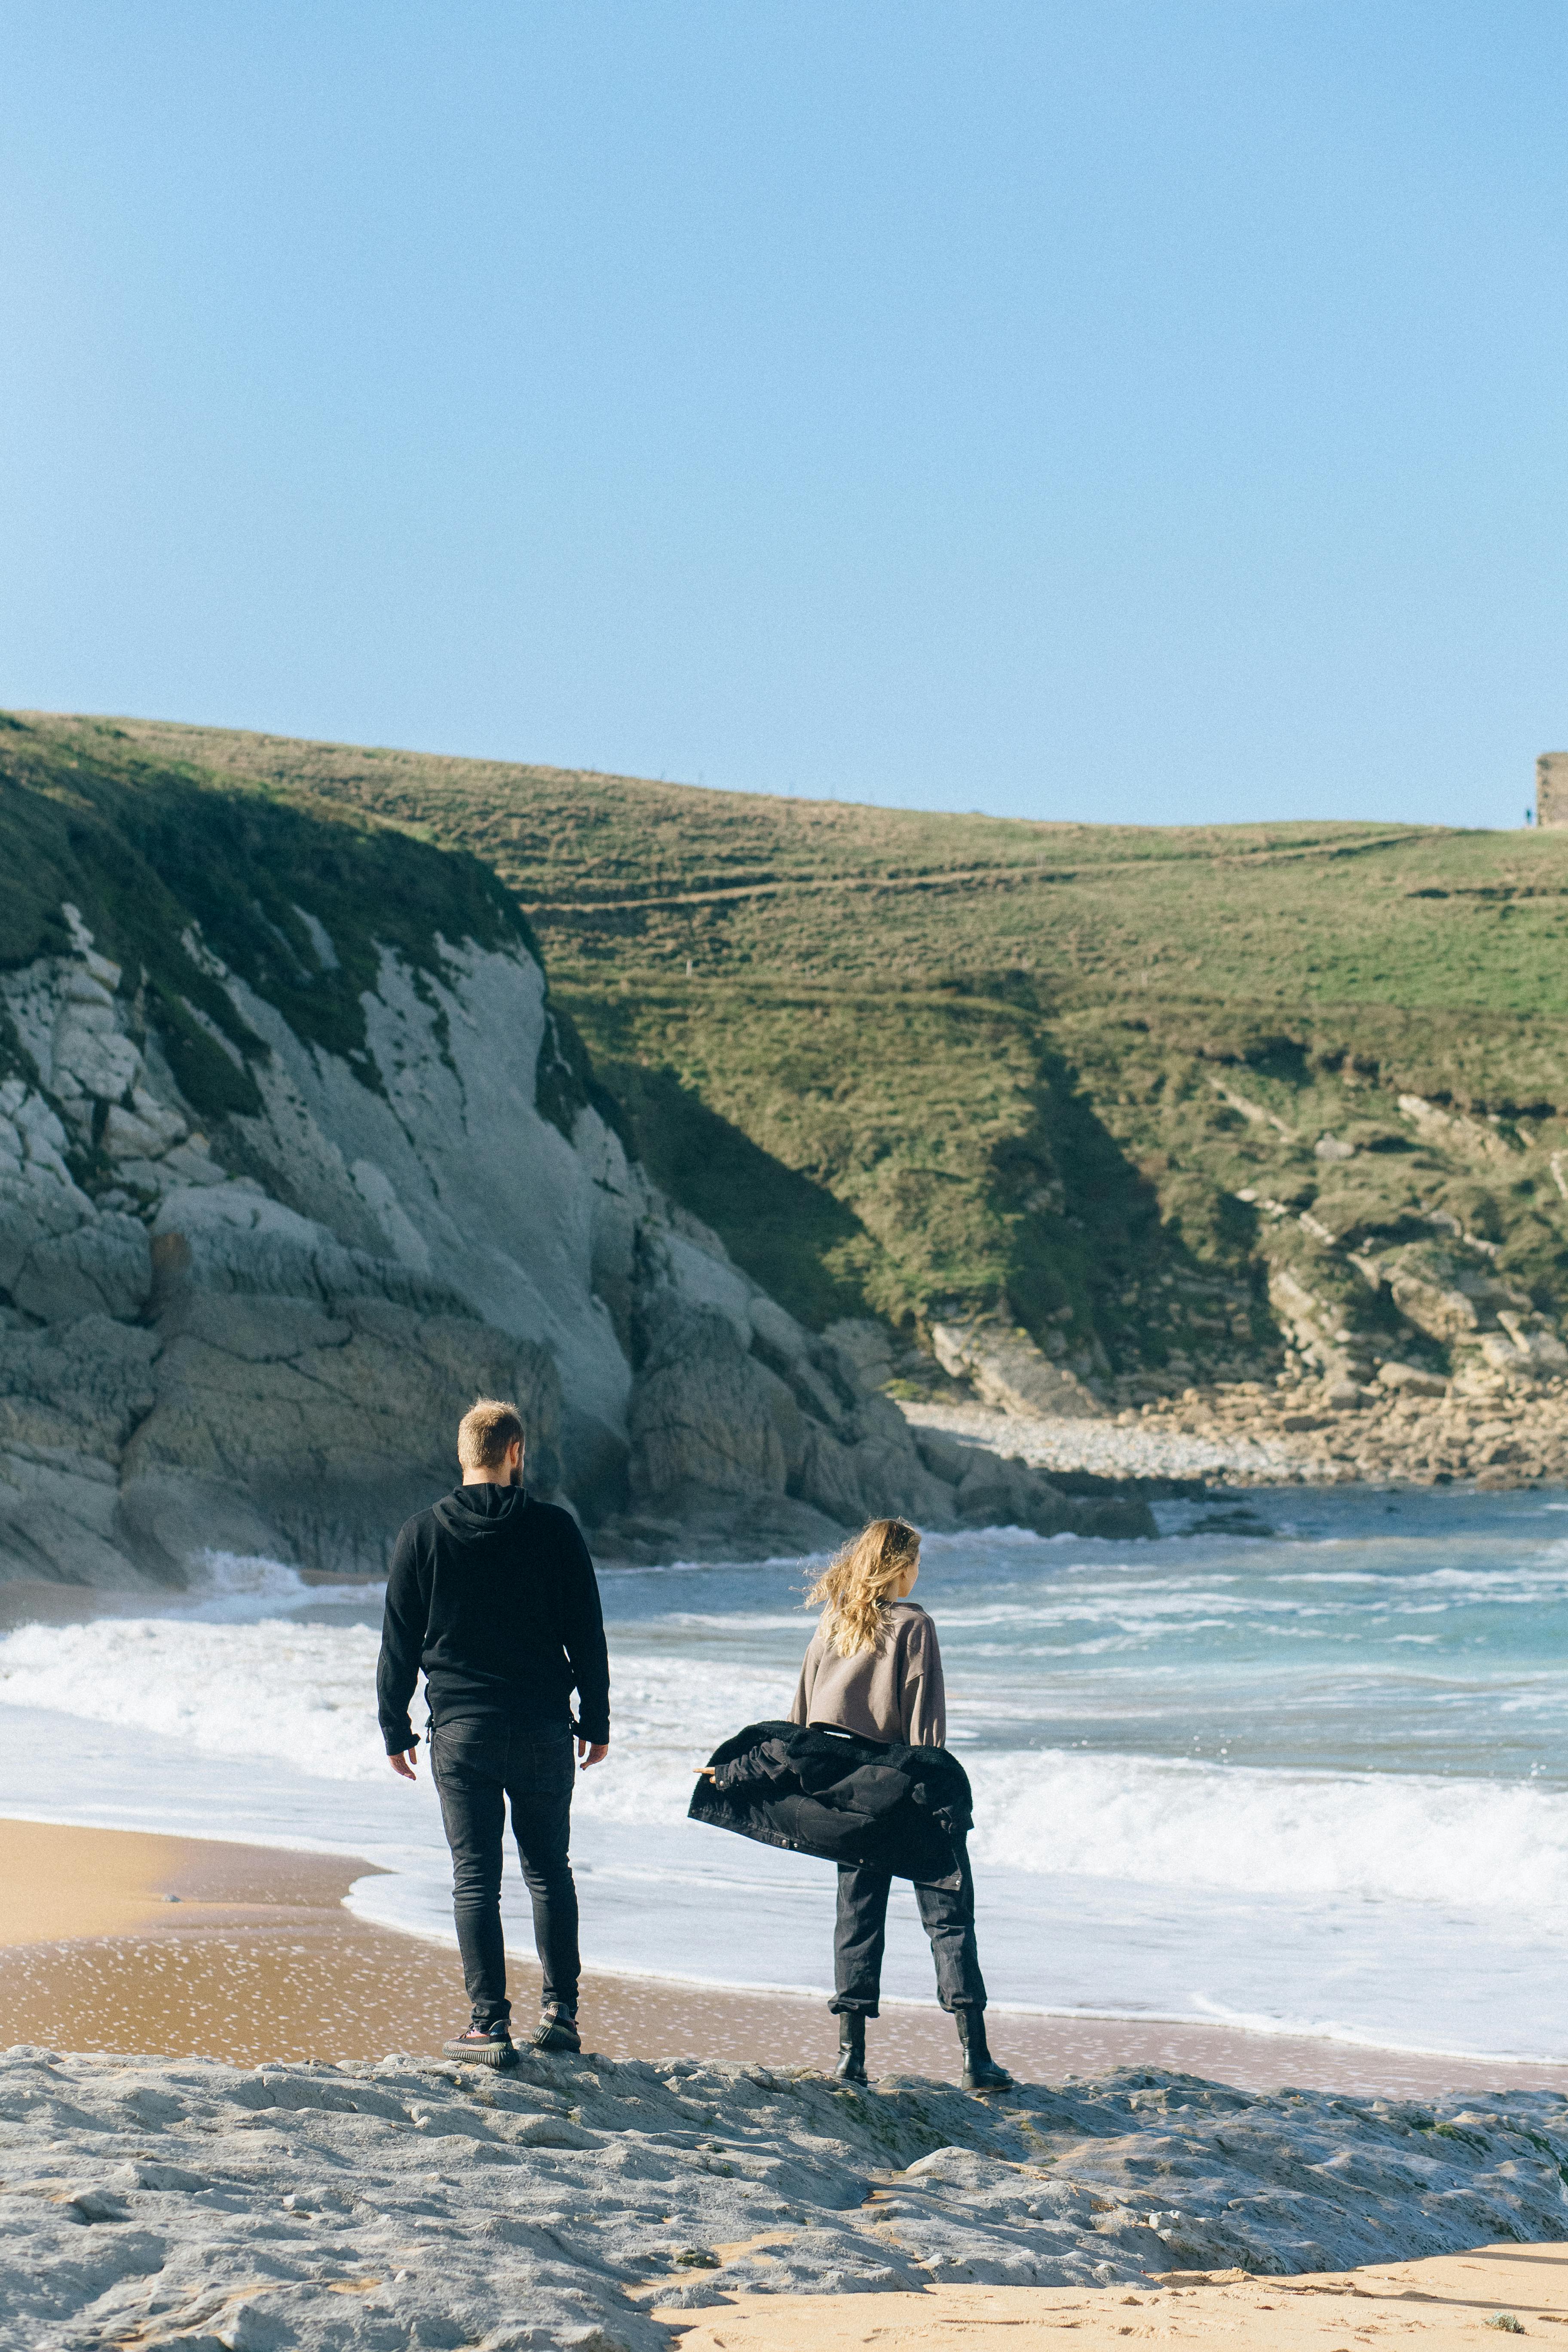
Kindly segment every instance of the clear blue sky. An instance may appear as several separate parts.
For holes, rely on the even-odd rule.
[[[15,0],[2,6],[5,134],[0,145],[0,699],[625,770],[726,786],[1034,815],[1171,821],[1340,814],[1517,824],[1539,749],[1568,747],[1565,275],[1568,14],[1561,0]]]

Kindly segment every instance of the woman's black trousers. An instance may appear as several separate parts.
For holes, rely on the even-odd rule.
[[[889,1874],[859,1865],[839,1864],[835,1942],[835,1996],[829,2007],[834,2013],[857,2012],[871,2018],[879,2014],[881,1966],[884,1953],[887,1907],[892,1881]],[[975,1935],[973,1884],[966,1852],[961,1848],[960,1884],[956,1889],[915,1882],[914,1891],[921,1919],[932,1945],[940,2004],[949,2011],[961,2007],[985,2008],[986,1992],[978,1960]]]

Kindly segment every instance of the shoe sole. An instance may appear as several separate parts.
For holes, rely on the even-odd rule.
[[[488,2045],[478,2045],[453,2041],[443,2043],[443,2053],[447,2057],[482,2064],[500,2069],[508,2068],[517,2063],[517,2051],[510,2042]]]
[[[543,2053],[581,2054],[581,2039],[575,2036],[568,2038],[552,2028],[533,2037],[529,2046],[533,2050]]]

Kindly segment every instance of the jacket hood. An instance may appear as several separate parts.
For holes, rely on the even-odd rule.
[[[433,1515],[446,1533],[463,1542],[482,1543],[512,1528],[530,1499],[522,1487],[484,1484],[459,1486],[433,1505]]]

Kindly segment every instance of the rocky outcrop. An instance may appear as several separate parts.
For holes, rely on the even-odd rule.
[[[447,1200],[461,1193],[445,1163],[464,1161],[463,1109],[438,1098],[398,1129],[404,1193],[437,1230],[426,1240],[380,1163],[349,1160],[331,1118],[335,1096],[356,1083],[289,1039],[300,1075],[313,1078],[310,1101],[276,1048],[264,1063],[263,1113],[227,1122],[219,1145],[195,1127],[151,1027],[135,1035],[135,1006],[73,908],[77,956],[37,961],[0,982],[15,1040],[39,1083],[14,1074],[0,1090],[0,1285],[9,1296],[0,1339],[0,1566],[13,1574],[125,1584],[142,1574],[181,1580],[201,1549],[254,1549],[338,1569],[379,1564],[399,1519],[452,1477],[451,1432],[477,1391],[517,1395],[530,1420],[530,1476],[550,1493],[562,1483],[563,1355],[591,1402],[616,1411],[629,1383],[625,1361],[591,1307],[586,1185],[566,1139],[520,1099],[510,1139],[542,1234],[528,1266],[505,1262],[492,1237],[483,1270],[505,1292],[512,1327],[483,1311],[481,1270]],[[537,966],[523,955],[494,958],[537,1019],[521,1044],[539,1051],[544,991]],[[405,1078],[416,1056],[400,1038],[390,1046]],[[448,1012],[478,1033],[456,991]],[[370,1118],[388,1121],[385,1097],[372,1095]],[[270,1169],[281,1198],[251,1170]],[[462,1093],[457,1055],[446,1072]]]
[[[1194,1385],[1117,1416],[1226,1448],[1243,1436],[1264,1449],[1257,1470],[1233,1458],[1226,1475],[1253,1484],[1279,1479],[1432,1484],[1470,1479],[1489,1487],[1568,1477],[1568,1346],[1519,1278],[1500,1267],[1500,1246],[1447,1210],[1381,1209],[1357,1195],[1319,1200],[1306,1212],[1250,1191],[1237,1196],[1263,1215],[1269,1301],[1286,1339],[1285,1368],[1267,1381],[1248,1379]],[[1447,1131],[1468,1126],[1410,1097],[1400,1108]],[[1496,1143],[1494,1131],[1468,1121],[1475,1148]]]
[[[1445,1210],[1386,1209],[1352,1192],[1296,1213],[1284,1203],[1249,1190],[1236,1196],[1266,1219],[1262,1231],[1269,1301],[1286,1340],[1285,1383],[1315,1385],[1321,1403],[1334,1412],[1355,1412],[1376,1401],[1380,1391],[1474,1401],[1530,1398],[1568,1376],[1568,1344],[1519,1277],[1502,1268],[1500,1245]],[[1414,1105],[1448,1129],[1468,1125],[1490,1145],[1491,1130],[1450,1118],[1412,1097],[1400,1099],[1409,1116]]]
[[[926,2342],[990,2341],[994,2327],[1077,2330],[1087,2320],[1095,2340],[1235,2341],[1282,2340],[1186,2301],[1184,2325],[1142,2300],[1182,2278],[1268,2281],[1375,2263],[1382,2276],[1350,2284],[1363,2308],[1318,2342],[1372,2341],[1378,2284],[1389,2292],[1387,2335],[1407,2335],[1412,2300],[1461,2311],[1449,2343],[1488,2328],[1473,2271],[1426,2297],[1385,2277],[1390,2263],[1508,2241],[1519,2294],[1542,2242],[1561,2239],[1568,2107],[1556,2089],[1405,2101],[1292,2089],[1261,2096],[1149,2067],[977,2100],[948,2083],[895,2074],[861,2092],[808,2070],[528,2053],[504,2075],[412,2058],[232,2067],[208,2059],[74,2055],[21,2044],[0,2056],[0,2287],[16,2344],[351,2352],[466,2345],[500,2352],[666,2352],[674,2333],[656,2316],[713,2310],[721,2342],[741,2336],[740,2293],[865,2297],[839,2340],[897,2342],[900,2315],[942,2281],[1079,2291],[1032,2326],[1017,2309],[923,2331]],[[821,2299],[773,2340],[824,2341]]]
[[[177,1082],[171,1042],[74,905],[64,909],[72,949],[0,975],[0,1034],[12,1066],[0,1087],[0,1574],[113,1583],[182,1579],[203,1549],[263,1551],[322,1568],[378,1568],[399,1521],[452,1477],[456,1421],[479,1391],[516,1395],[528,1419],[530,1484],[570,1501],[613,1556],[755,1555],[824,1548],[867,1516],[896,1510],[936,1528],[1006,1519],[1052,1533],[1086,1517],[1020,1463],[918,1443],[885,1395],[887,1338],[873,1325],[809,1334],[731,1265],[717,1237],[662,1199],[574,1074],[527,942],[437,944],[434,971],[386,948],[361,1003],[366,1046],[340,1053],[310,1042],[189,925],[180,946],[247,1047],[205,1013],[206,1028],[246,1080],[228,1109],[201,1115]],[[322,970],[336,968],[332,940],[310,917]]]
[[[1022,1461],[910,1426],[878,1382],[884,1364],[873,1325],[812,1336],[731,1269],[731,1307],[686,1307],[673,1284],[650,1290],[642,1311],[649,1330],[633,1399],[631,1477],[639,1509],[608,1532],[636,1556],[676,1524],[722,1543],[736,1541],[734,1502],[742,1496],[768,1499],[767,1549],[819,1548],[868,1517],[901,1514],[931,1532],[992,1525],[1018,1525],[1042,1534],[1144,1535],[1154,1531],[1146,1504],[1123,1498],[1072,1500]]]
[[[251,1500],[295,1554],[319,1567],[381,1567],[386,1532],[451,1481],[451,1433],[477,1391],[516,1398],[529,1433],[530,1477],[547,1493],[559,1486],[560,1382],[553,1360],[542,1348],[450,1314],[424,1315],[384,1298],[346,1296],[321,1302],[292,1297],[238,1297],[193,1289],[164,1308],[153,1378],[153,1403],[126,1448],[122,1465],[140,1534],[176,1558],[193,1480],[236,1488]]]
[[[1097,1417],[1104,1407],[1089,1382],[1096,1374],[1086,1360],[1081,1371],[1039,1347],[1027,1331],[999,1315],[972,1318],[961,1322],[935,1322],[932,1327],[932,1349],[942,1369],[955,1378],[968,1380],[981,1403],[1024,1416]],[[1064,1357],[1067,1344],[1052,1332]]]
[[[1388,1364],[1352,1405],[1339,1405],[1318,1380],[1287,1374],[1273,1387],[1254,1382],[1219,1383],[1118,1417],[1111,1440],[1126,1442],[1119,1465],[1217,1476],[1235,1486],[1362,1482],[1392,1486],[1471,1483],[1487,1489],[1568,1481],[1568,1381],[1470,1395],[1421,1368]]]
[[[625,1531],[633,1547],[647,1543],[646,1524],[650,1516],[717,1531],[744,1496],[766,1497],[771,1507],[770,1549],[817,1549],[867,1517],[900,1512],[946,1525],[940,1494],[908,1440],[891,1446],[875,1432],[879,1397],[858,1397],[829,1343],[811,1340],[773,1303],[759,1297],[752,1302],[770,1339],[758,1350],[754,1326],[710,1307],[685,1308],[673,1286],[655,1293],[644,1313],[652,1328],[633,1399],[631,1475],[641,1519]],[[777,1539],[785,1527],[794,1532],[787,1547]]]

